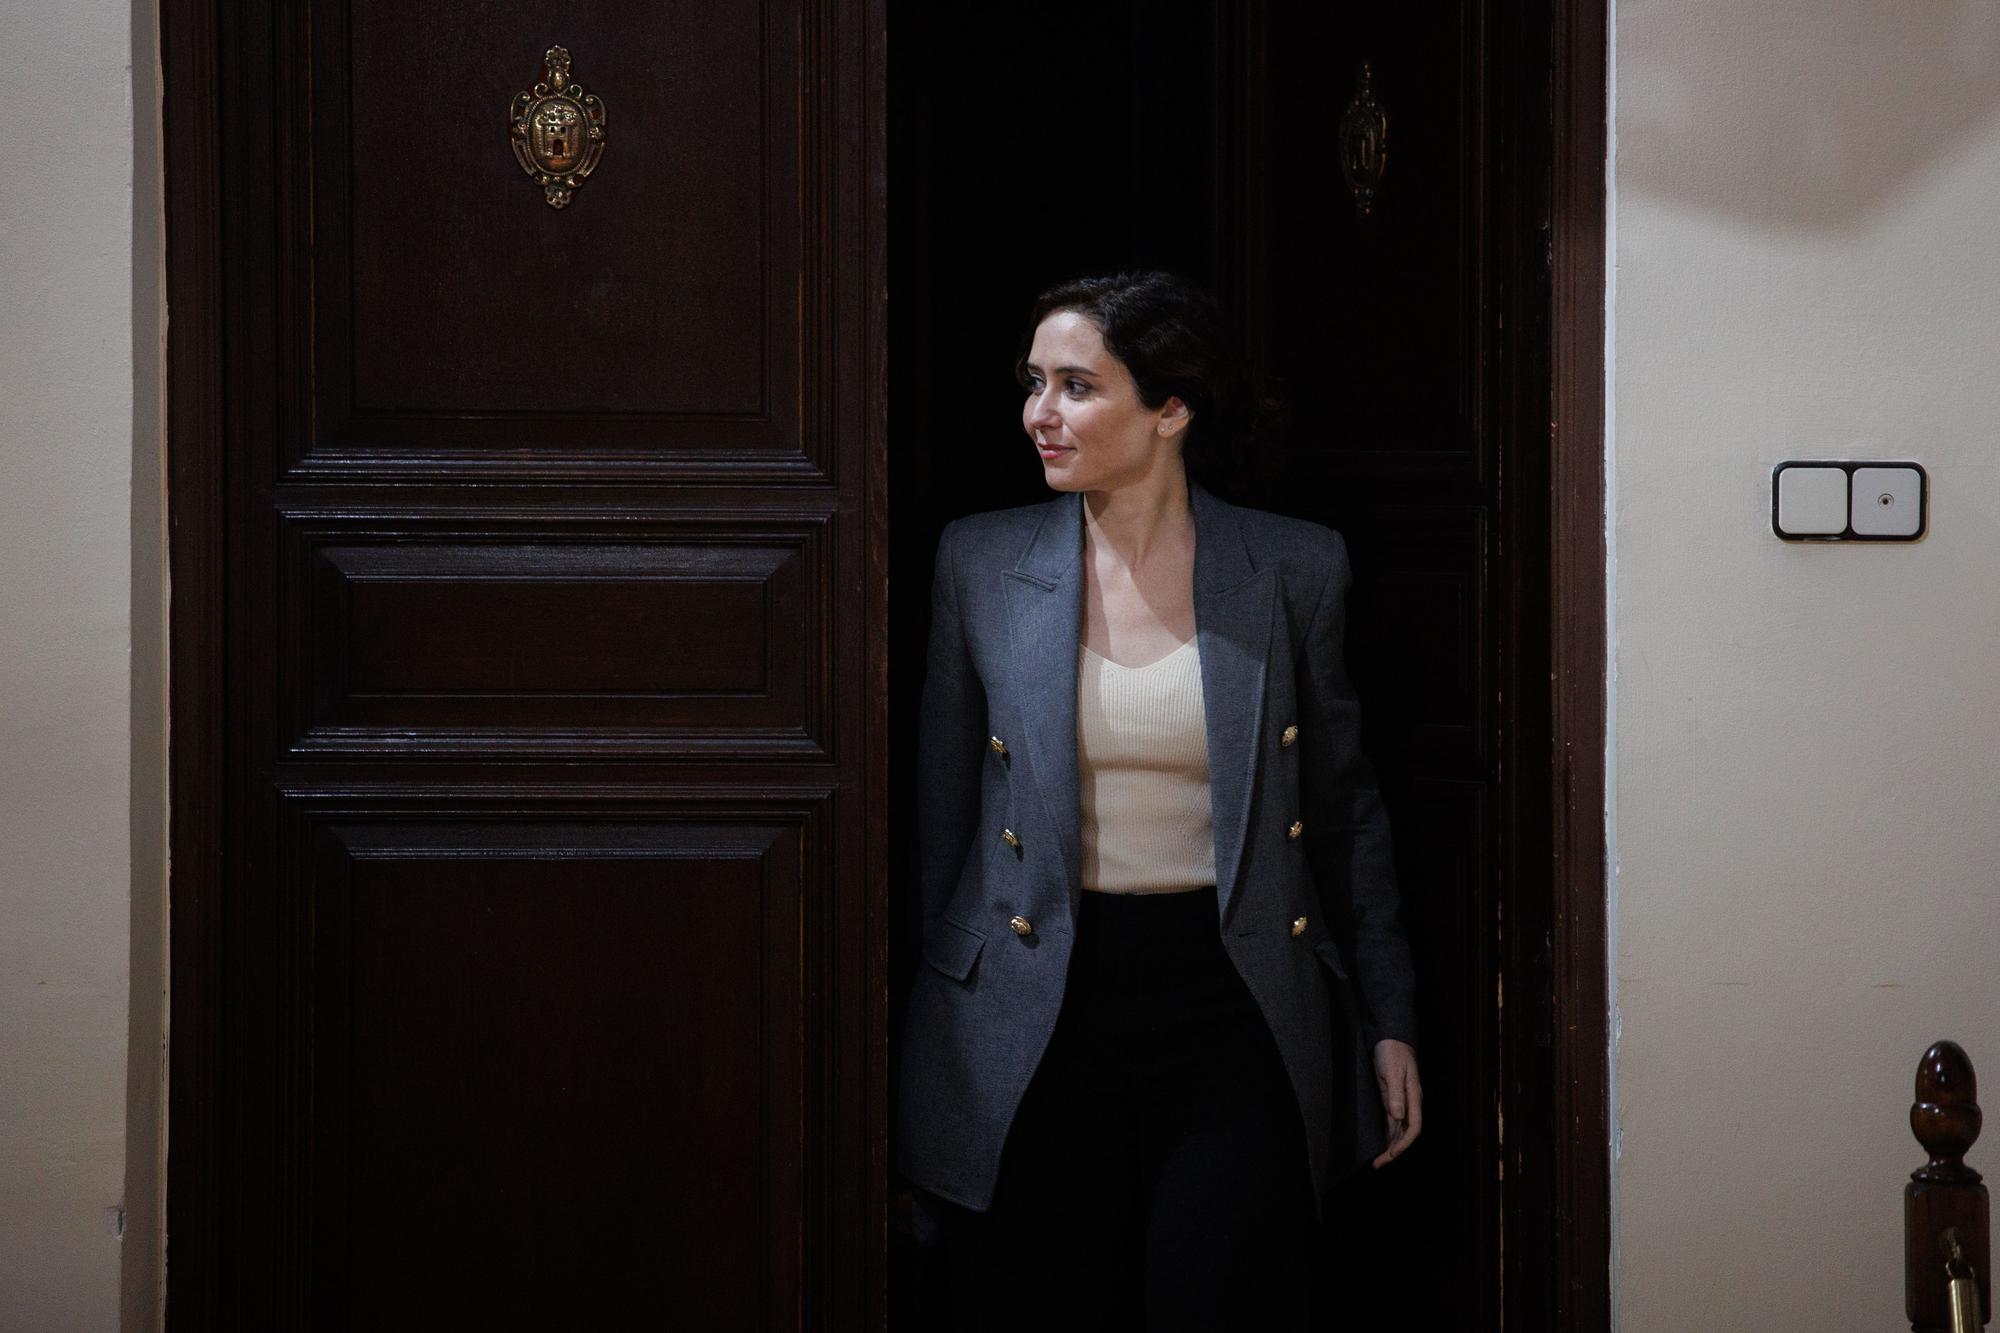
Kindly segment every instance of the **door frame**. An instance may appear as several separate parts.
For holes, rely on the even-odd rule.
[[[219,27],[214,0],[158,0],[158,34],[162,97],[165,295],[169,318],[165,355],[169,588],[168,1034],[165,1148],[167,1267],[162,1303],[167,1327],[193,1328],[219,1305],[219,1146],[220,946],[218,894],[225,854],[221,801],[207,798],[223,790],[224,526],[223,450],[228,415],[223,383],[221,243],[224,213],[216,57]]]
[[[1559,1328],[1607,1331],[1611,1326],[1609,1023],[1606,817],[1607,651],[1605,443],[1606,248],[1608,0],[1551,0],[1550,278],[1551,282],[1550,399],[1553,814],[1553,975],[1556,1132],[1555,1233]]]
[[[1555,1245],[1561,1330],[1608,1330],[1611,1316],[1606,774],[1605,357],[1608,0],[1552,0],[1549,256],[1552,317],[1549,340],[1554,871],[1552,944],[1557,1127]],[[219,1270],[216,1106],[220,1010],[216,887],[227,852],[219,803],[188,796],[219,790],[223,772],[223,442],[229,414],[223,391],[221,244],[230,184],[222,176],[218,139],[217,18],[214,0],[159,0],[167,302],[173,320],[167,343],[167,470],[172,598],[170,617],[170,907],[168,917],[172,1038],[167,1173],[172,1299],[181,1314],[212,1308]],[[869,889],[866,915],[869,1147],[863,1190],[870,1224],[861,1284],[870,1327],[882,1327],[886,1213],[887,653],[888,532],[886,438],[878,426],[866,450],[864,599],[870,610],[866,756]],[[870,421],[883,422],[884,237],[879,230],[867,239],[873,353],[863,369]],[[881,189],[884,81],[878,59],[868,77],[867,178]],[[870,52],[882,50],[881,0],[868,0]]]

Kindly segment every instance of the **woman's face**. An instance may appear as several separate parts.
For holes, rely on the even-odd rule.
[[[1100,329],[1087,317],[1075,311],[1057,311],[1037,326],[1025,368],[1029,386],[1021,421],[1040,454],[1048,486],[1059,491],[1109,490],[1138,481],[1159,469],[1178,464],[1182,434],[1191,417],[1181,398],[1171,396],[1160,408],[1145,407],[1127,367],[1107,350]]]

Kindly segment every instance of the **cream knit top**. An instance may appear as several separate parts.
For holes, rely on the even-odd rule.
[[[1137,669],[1120,666],[1080,644],[1078,719],[1078,772],[1083,888],[1102,891],[1153,892],[1200,887],[1215,883],[1206,728],[1198,648],[1192,639],[1162,659]]]

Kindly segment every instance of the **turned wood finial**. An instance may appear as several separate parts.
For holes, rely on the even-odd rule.
[[[1979,1173],[1965,1164],[1964,1157],[1978,1137],[1982,1123],[1973,1068],[1964,1050],[1951,1040],[1935,1042],[1923,1055],[1915,1078],[1915,1099],[1909,1112],[1912,1132],[1931,1158],[1925,1166],[1912,1173],[1913,1180],[1971,1183],[1981,1180]]]
[[[1974,1290],[1980,1315],[1992,1308],[1990,1260],[1990,1204],[1987,1186],[1963,1158],[1980,1134],[1981,1119],[1973,1068],[1963,1048],[1950,1041],[1937,1041],[1922,1055],[1915,1081],[1915,1100],[1910,1111],[1911,1130],[1930,1157],[1904,1187],[1905,1239],[1905,1308],[1914,1333],[1942,1333],[1964,1329]]]

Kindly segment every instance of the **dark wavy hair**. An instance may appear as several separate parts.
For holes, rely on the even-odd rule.
[[[1188,405],[1191,415],[1183,444],[1183,458],[1191,473],[1202,476],[1220,474],[1275,421],[1276,405],[1263,400],[1232,329],[1210,292],[1178,272],[1146,270],[1076,278],[1053,285],[1036,297],[1014,368],[1017,381],[1028,386],[1026,362],[1036,328],[1051,314],[1072,310],[1089,319],[1100,331],[1108,350],[1127,368],[1146,407],[1158,408],[1175,395]]]

